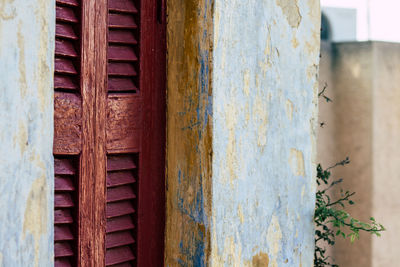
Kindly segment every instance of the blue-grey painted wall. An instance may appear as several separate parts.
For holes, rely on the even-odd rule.
[[[53,160],[52,153],[53,133],[53,68],[55,13],[55,0],[0,0],[0,159],[0,266],[53,266]]]
[[[212,266],[313,266],[314,231],[313,218],[315,203],[315,127],[317,107],[317,78],[319,59],[320,17],[319,0],[216,0],[214,14],[213,84],[213,133],[212,186]]]
[[[165,252],[165,266],[313,266],[314,234],[313,216],[315,204],[315,127],[317,116],[318,71],[320,36],[320,8],[318,0],[169,0],[168,5],[168,54],[167,175],[166,179],[167,201]]]

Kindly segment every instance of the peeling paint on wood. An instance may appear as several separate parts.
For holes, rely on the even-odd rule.
[[[167,198],[166,213],[165,266],[207,266],[210,250],[211,173],[211,160],[212,152],[211,147],[212,93],[211,89],[212,21],[213,0],[172,0],[167,2],[168,18],[167,40],[168,58],[168,91],[167,100],[168,104],[167,141],[167,170],[166,192]]]

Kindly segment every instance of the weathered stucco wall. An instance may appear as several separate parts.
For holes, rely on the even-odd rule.
[[[169,0],[168,5],[168,95],[167,150],[167,211],[165,261],[167,266],[296,266],[311,266],[313,261],[315,186],[314,170],[315,142],[315,129],[317,105],[320,17],[319,0],[265,0],[205,0],[199,1]]]
[[[0,233],[0,266],[53,266],[53,164],[52,151],[53,129],[53,87],[52,83],[53,71],[54,37],[55,10],[54,1],[44,0],[0,0],[0,130],[0,220],[1,224]]]
[[[213,84],[213,115],[212,232],[212,266],[294,266],[312,266],[314,234],[313,217],[315,202],[315,178],[314,174],[315,134],[314,129],[316,109],[317,77],[319,56],[320,20],[319,1],[293,0],[262,1],[256,0],[216,0],[214,23]]]

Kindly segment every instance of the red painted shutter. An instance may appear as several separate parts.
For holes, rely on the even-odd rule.
[[[106,214],[107,218],[106,231],[106,257],[105,255],[106,266],[111,266],[116,264],[129,263],[133,263],[136,257],[135,252],[136,234],[137,218],[136,214],[137,208],[137,185],[136,180],[138,175],[137,168],[137,155],[125,154],[127,155],[108,156],[107,167],[107,203]]]
[[[56,5],[56,30],[54,87],[55,89],[54,101],[55,109],[55,134],[54,141],[55,162],[54,166],[55,172],[54,219],[54,236],[55,242],[54,246],[55,262],[55,266],[60,267],[77,265],[78,253],[77,245],[78,223],[77,217],[78,207],[78,193],[79,161],[77,155],[80,151],[81,137],[81,128],[80,114],[81,110],[80,87],[80,7],[78,2],[73,0],[57,0]]]
[[[77,254],[76,243],[77,233],[76,228],[77,218],[76,214],[77,210],[77,192],[76,188],[77,182],[77,160],[73,157],[55,157],[55,201],[54,205],[55,209],[54,213],[55,233],[55,266],[71,266],[72,264],[76,264]]]
[[[163,265],[164,194],[165,84],[165,28],[163,14],[163,1],[156,0],[57,0],[57,13],[55,64],[54,82],[55,86],[55,131],[54,144],[55,166],[55,266],[125,266],[158,267]]]

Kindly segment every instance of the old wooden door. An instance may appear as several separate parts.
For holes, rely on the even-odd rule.
[[[165,20],[163,0],[56,0],[56,22],[54,119],[55,127],[54,146],[55,168],[55,266],[125,266],[158,267],[163,265],[164,193],[165,85]]]

